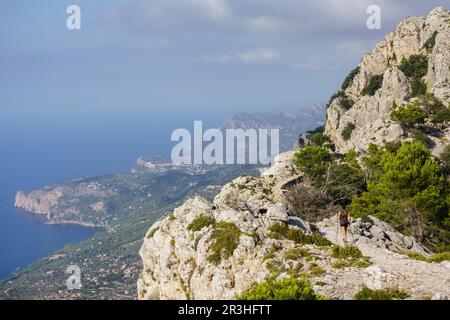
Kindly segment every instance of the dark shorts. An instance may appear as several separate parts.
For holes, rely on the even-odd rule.
[[[340,225],[342,227],[348,227],[349,225],[349,223],[347,222],[341,222]]]

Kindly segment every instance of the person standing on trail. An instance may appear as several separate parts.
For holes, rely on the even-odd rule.
[[[351,217],[349,212],[347,211],[345,206],[343,206],[338,212],[337,218],[339,225],[340,225],[343,239],[343,241],[346,245],[347,241],[347,234],[348,228],[351,222]]]

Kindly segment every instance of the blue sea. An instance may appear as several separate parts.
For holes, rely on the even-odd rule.
[[[205,121],[204,116],[187,113],[161,115],[148,112],[135,114],[75,114],[67,115],[31,114],[27,115],[10,113],[1,114],[0,119],[0,279],[6,278],[40,258],[45,256],[69,243],[79,242],[87,239],[100,230],[71,225],[46,225],[42,217],[36,216],[17,210],[13,207],[15,194],[18,190],[29,191],[49,185],[59,184],[77,178],[114,173],[129,173],[139,155],[169,155],[173,144],[170,140],[171,131],[177,128],[191,129],[195,119],[204,119],[205,126],[214,127],[223,122],[225,115],[216,115]]]

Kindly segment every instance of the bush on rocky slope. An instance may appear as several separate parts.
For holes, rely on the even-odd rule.
[[[361,170],[355,163],[355,159],[349,156],[345,159],[351,163],[341,162],[337,162],[326,148],[312,147],[308,147],[299,151],[294,158],[294,162],[300,170],[304,172],[307,181],[314,187],[332,199],[333,203],[349,203],[353,197],[359,194],[365,190],[365,185],[364,176]],[[297,201],[303,196],[295,196],[295,189],[293,194],[288,193],[292,202],[292,206],[302,207],[302,204],[297,204]],[[321,210],[326,210],[325,205]]]
[[[333,215],[337,212],[337,208],[333,204],[333,199],[324,192],[306,183],[299,183],[289,188],[285,195],[285,203],[292,213],[307,221],[314,223],[320,221]]]
[[[352,83],[355,77],[359,72],[360,71],[360,67],[357,67],[351,71],[346,77],[343,82],[341,88],[341,90],[345,91]]]
[[[363,287],[355,296],[355,300],[401,300],[405,299],[409,297],[409,294],[405,292],[395,288],[391,288],[382,290],[372,290],[366,287]]]
[[[401,125],[406,128],[411,128],[419,126],[424,124],[427,117],[427,113],[423,111],[420,107],[414,104],[410,104],[405,106],[399,107],[395,109],[391,112],[391,118],[397,122]]]
[[[237,297],[238,300],[318,300],[323,298],[315,293],[309,280],[304,276],[298,279],[296,278],[287,278],[280,280],[278,280],[272,277],[248,290]]]
[[[356,127],[354,123],[348,122],[344,128],[342,132],[342,136],[344,140],[349,140],[351,137],[353,131]]]
[[[238,245],[241,233],[240,229],[232,223],[226,222],[218,222],[214,224],[214,229],[212,235],[212,243],[209,249],[212,253],[207,258],[208,262],[218,265],[222,259],[226,259],[230,257],[234,252]]]
[[[412,235],[421,242],[425,241],[434,249],[442,249],[450,245],[450,238],[444,223],[449,217],[449,186],[444,173],[438,162],[432,158],[428,149],[420,143],[412,143],[406,142],[394,153],[380,148],[372,147],[372,160],[369,156],[365,161],[371,163],[368,187],[368,191],[352,200],[352,212],[355,217],[372,215],[390,223],[400,231],[408,235]]]
[[[310,244],[320,246],[327,246],[332,245],[330,241],[318,233],[308,234],[299,229],[291,228],[284,223],[280,222],[274,224],[267,229],[270,231],[270,236],[276,239],[285,239],[290,240],[298,244]]]
[[[424,43],[423,48],[427,49],[428,53],[429,52],[434,48],[436,40],[438,33],[439,32],[435,31],[433,33],[428,40]]]
[[[362,90],[361,95],[363,96],[368,95],[372,96],[375,95],[376,91],[381,88],[383,81],[383,76],[381,73],[380,75],[376,75],[372,76],[369,82],[366,87]]]
[[[198,216],[188,225],[187,229],[194,232],[199,231],[205,227],[207,227],[215,223],[215,219],[209,216],[203,214]]]
[[[408,59],[403,58],[399,67],[400,70],[409,78],[418,79],[422,77],[427,73],[428,67],[428,61],[427,57],[419,54],[415,55],[411,55]]]

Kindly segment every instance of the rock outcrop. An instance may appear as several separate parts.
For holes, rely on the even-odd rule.
[[[64,195],[61,189],[56,188],[48,191],[40,190],[27,194],[20,191],[16,194],[14,207],[36,214],[45,215],[49,215],[52,208],[57,204],[59,199]]]
[[[426,17],[411,17],[406,19],[399,24],[395,31],[390,33],[376,46],[372,52],[364,56],[358,70],[351,83],[343,92],[344,97],[337,97],[331,103],[327,111],[327,119],[325,127],[325,134],[329,137],[336,147],[336,151],[344,153],[353,148],[359,151],[366,150],[369,143],[380,144],[391,141],[404,140],[409,138],[401,126],[391,120],[390,114],[394,105],[400,106],[410,101],[411,83],[405,75],[399,68],[403,59],[407,59],[414,55],[424,55],[428,60],[428,70],[423,79],[427,85],[427,90],[431,93],[445,105],[449,107],[450,99],[450,12],[441,6],[430,12]],[[372,77],[377,75],[383,75],[382,87],[372,95],[362,95],[362,91],[369,83]],[[433,152],[436,156],[442,152],[444,144],[448,143],[450,136],[450,132],[447,128],[439,139],[431,137],[435,145]],[[350,122],[354,127],[349,139],[344,139],[342,132]],[[427,48],[424,44],[435,35],[435,41],[433,48]],[[348,108],[348,100],[352,102],[353,106]]]
[[[399,233],[388,224],[372,216],[352,223],[352,240],[373,264],[368,268],[350,267],[339,269],[332,266],[339,260],[333,258],[329,248],[312,245],[300,245],[290,240],[274,237],[269,229],[274,224],[280,223],[309,235],[317,227],[321,234],[332,242],[336,242],[336,218],[325,219],[314,227],[288,211],[283,203],[274,198],[273,194],[282,194],[282,190],[276,190],[281,185],[274,177],[283,177],[282,181],[289,181],[285,174],[288,163],[292,163],[292,151],[279,157],[276,165],[260,178],[240,177],[226,185],[211,203],[200,197],[190,199],[170,215],[155,223],[147,233],[140,251],[144,268],[138,283],[139,299],[234,299],[237,295],[268,278],[276,272],[280,278],[289,276],[293,271],[311,273],[314,283],[326,284],[314,287],[315,291],[335,299],[350,299],[363,286],[378,288],[398,286],[411,292],[411,298],[424,298],[438,293],[444,296],[450,295],[450,264],[431,264],[411,260],[399,252],[416,252],[428,257],[429,251],[414,240]],[[227,223],[236,227],[238,231],[235,248],[230,256],[213,263],[209,258],[212,253],[212,246],[217,240],[214,234],[217,227],[213,222],[194,232],[190,226],[198,217],[206,217],[218,223]],[[308,253],[294,259],[286,258],[297,250]],[[298,173],[292,172],[291,179],[298,179]],[[316,269],[323,270],[316,274]]]
[[[302,182],[303,177],[293,164],[294,150],[277,156],[274,165],[258,178],[242,176],[224,186],[212,203],[200,197],[190,199],[168,216],[155,223],[146,234],[140,253],[144,268],[138,283],[138,299],[233,299],[246,290],[272,276],[282,278],[306,273],[311,277],[315,291],[332,299],[351,299],[364,286],[375,289],[398,287],[408,292],[411,299],[438,298],[450,296],[450,262],[430,263],[410,259],[406,254],[415,253],[428,258],[431,253],[411,237],[401,234],[387,223],[371,216],[352,221],[350,239],[364,255],[357,262],[336,257],[329,244],[338,242],[336,217],[330,217],[314,225],[300,218],[301,213],[291,212],[285,205],[284,191],[288,186]],[[405,20],[375,48],[373,52],[365,56],[354,78],[341,96],[334,99],[328,109],[325,132],[336,147],[336,151],[343,153],[355,147],[358,151],[367,149],[369,143],[381,144],[387,141],[408,139],[404,129],[389,118],[393,105],[400,106],[410,101],[411,81],[398,67],[403,59],[415,54],[425,54],[429,62],[426,77],[429,92],[447,106],[449,102],[450,28],[450,11],[438,7],[426,17],[412,17]],[[382,86],[372,95],[360,95],[374,75],[383,75]],[[349,139],[343,140],[342,131],[348,122],[356,125]],[[435,34],[435,45],[428,49],[423,46]],[[354,103],[351,108],[344,108],[344,99],[351,99]],[[435,152],[440,148],[436,141]],[[446,141],[442,137],[441,146]]]

